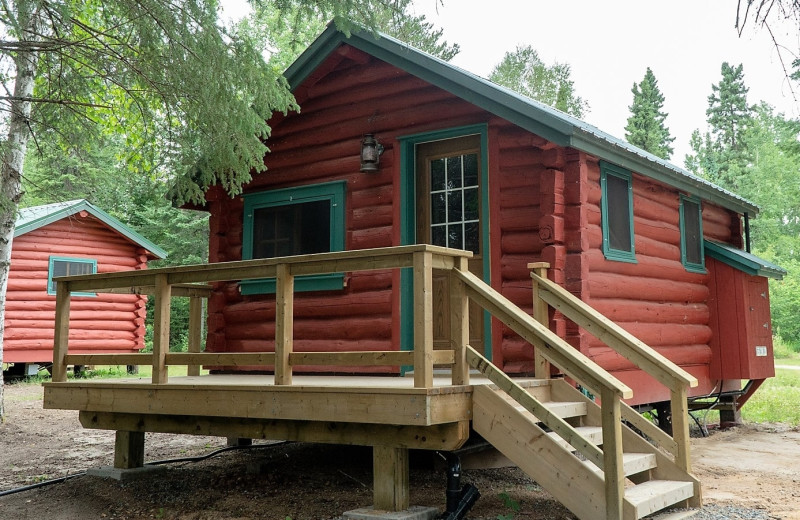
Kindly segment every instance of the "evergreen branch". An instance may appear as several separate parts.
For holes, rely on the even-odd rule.
[[[36,103],[42,103],[69,106],[83,106],[93,108],[101,108],[110,109],[114,107],[108,105],[104,105],[86,102],[64,100],[43,98],[26,97],[12,96],[0,96],[0,100],[7,101],[18,101]]]

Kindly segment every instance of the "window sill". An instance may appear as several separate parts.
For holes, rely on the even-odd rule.
[[[295,278],[294,287],[295,292],[308,292],[317,291],[340,290],[344,288],[344,273],[332,273],[328,274],[299,276]],[[276,278],[270,278],[268,279],[261,279],[241,280],[239,283],[240,293],[244,295],[267,294],[274,294],[276,291]]]

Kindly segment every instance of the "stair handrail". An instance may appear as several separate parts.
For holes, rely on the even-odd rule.
[[[600,468],[604,468],[603,453],[596,445],[589,442],[578,433],[572,425],[548,409],[537,399],[485,357],[478,352],[471,346],[467,346],[466,358],[469,365],[485,376],[500,389],[534,416],[548,428],[555,432],[575,449]]]
[[[549,424],[535,413],[536,399],[524,397],[520,392],[527,393],[515,383],[509,384],[510,378],[480,355],[469,345],[466,350],[467,361],[475,368],[483,368],[493,376],[489,379],[505,391],[504,386],[510,388],[514,395],[508,394],[603,471],[607,519],[622,519],[625,479],[622,454],[622,420],[621,411],[622,399],[634,396],[631,389],[525,312],[492,287],[470,272],[456,267],[452,271],[457,280],[463,283],[464,289],[469,298],[536,347],[540,354],[570,377],[600,397],[603,443],[602,451],[595,446],[596,452],[576,440],[583,438],[567,422],[545,413]]]
[[[631,389],[546,327],[524,312],[516,305],[475,275],[467,271],[455,269],[454,273],[464,284],[469,297],[480,306],[532,344],[541,350],[542,355],[566,374],[599,395],[603,389],[625,400],[634,395]]]
[[[672,454],[677,465],[687,472],[691,472],[689,441],[688,406],[687,402],[688,388],[698,386],[698,379],[643,342],[567,290],[556,283],[532,271],[530,275],[534,284],[534,293],[542,300],[582,328],[602,341],[613,350],[626,358],[639,368],[653,377],[669,389],[672,414],[672,437],[645,419],[635,410],[626,404],[621,402],[621,412],[624,419],[629,422],[658,445]],[[530,264],[540,268],[548,264]]]

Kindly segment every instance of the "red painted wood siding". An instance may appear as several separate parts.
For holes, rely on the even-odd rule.
[[[5,314],[4,362],[52,362],[55,303],[55,296],[47,294],[49,256],[95,259],[98,273],[146,268],[147,255],[145,251],[93,217],[75,215],[14,238]],[[95,297],[72,296],[70,319],[70,353],[136,352],[144,347],[146,296],[99,294]]]
[[[254,178],[245,193],[338,180],[347,180],[346,249],[400,245],[400,164],[398,137],[477,123],[488,124],[489,203],[492,285],[524,310],[531,311],[531,285],[526,263],[542,260],[551,262],[550,276],[695,374],[703,381],[697,392],[708,390],[709,338],[708,275],[688,273],[680,263],[679,192],[634,174],[634,201],[637,265],[605,261],[601,249],[599,165],[597,159],[581,152],[557,146],[380,61],[352,49],[335,55],[296,91],[303,113],[276,118],[265,161],[269,171]],[[296,294],[295,350],[399,349],[399,275],[382,272],[353,275],[342,292]],[[240,296],[236,284],[222,284],[211,298],[208,351],[272,351],[274,343],[274,298],[270,296]],[[231,199],[215,189],[210,194],[211,229],[210,256],[211,262],[241,259],[242,199]],[[635,381],[638,402],[663,396],[646,390],[653,386],[625,361],[556,313],[551,314],[551,327],[575,346],[626,380]],[[492,332],[494,361],[509,373],[527,373],[533,369],[531,348],[513,332],[495,323]],[[705,236],[741,246],[741,228],[735,215],[704,202],[703,221]],[[385,149],[379,174],[359,174],[359,142],[364,133],[375,133]],[[339,367],[340,372],[356,371],[355,367]]]

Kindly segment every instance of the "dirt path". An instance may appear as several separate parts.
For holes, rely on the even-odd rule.
[[[287,444],[274,447],[261,447],[245,452],[228,452],[199,463],[171,464],[165,472],[148,480],[119,486],[116,482],[86,477],[73,478],[62,483],[0,497],[0,520],[46,519],[51,520],[96,519],[138,520],[156,518],[180,520],[329,519],[371,503],[371,455],[368,449]],[[694,470],[702,482],[706,507],[700,519],[732,518],[800,520],[800,430],[778,426],[749,426],[693,440]],[[80,428],[76,412],[42,409],[42,389],[37,385],[9,385],[5,388],[7,419],[0,429],[0,492],[101,465],[112,464],[114,433]],[[482,496],[468,518],[496,520],[500,515],[517,520],[573,519],[572,515],[516,468],[464,471],[464,481],[476,484]],[[225,445],[224,438],[147,434],[146,445],[148,461],[205,454]],[[444,507],[445,474],[427,458],[413,461],[411,503]],[[514,504],[521,506],[517,513],[511,508]]]

